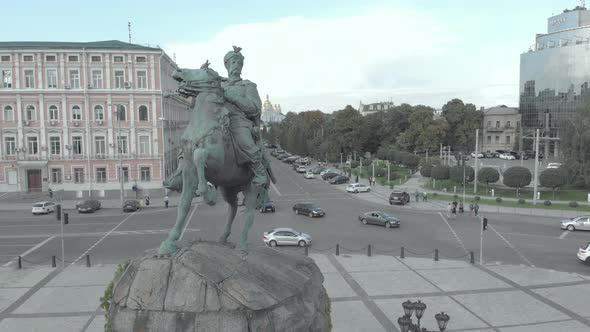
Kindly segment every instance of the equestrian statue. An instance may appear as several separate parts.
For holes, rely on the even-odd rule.
[[[248,233],[253,223],[255,209],[267,200],[270,181],[276,182],[265,154],[260,135],[260,124],[261,102],[255,83],[241,78],[244,57],[241,53],[241,48],[235,47],[224,56],[224,64],[228,72],[228,79],[224,78],[210,68],[208,60],[198,69],[187,69],[177,70],[172,77],[179,82],[178,94],[186,98],[193,97],[189,123],[181,138],[181,151],[177,170],[164,182],[164,186],[171,190],[181,192],[176,221],[166,240],[162,242],[159,251],[159,255],[174,255],[177,251],[177,242],[183,229],[194,195],[201,195],[207,204],[215,205],[218,188],[229,207],[226,227],[219,240],[222,244],[227,242],[238,207],[238,193],[242,192],[244,196],[245,214],[245,223],[240,237],[239,248],[246,250]]]

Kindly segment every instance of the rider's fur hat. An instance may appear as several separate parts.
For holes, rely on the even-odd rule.
[[[228,69],[228,63],[230,59],[236,56],[242,57],[241,58],[243,61],[244,57],[241,53],[240,54],[241,48],[239,47],[233,46],[233,50],[228,52],[224,57],[224,64],[227,70]]]

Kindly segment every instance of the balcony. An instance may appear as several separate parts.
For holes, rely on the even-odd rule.
[[[488,126],[487,125],[484,129],[488,132],[503,132],[505,129],[505,127]]]

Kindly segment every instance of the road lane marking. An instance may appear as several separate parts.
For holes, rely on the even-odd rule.
[[[457,241],[465,252],[468,254],[469,252],[462,241],[458,235],[446,219],[441,212],[438,212],[439,216],[443,219],[455,237]]]
[[[26,251],[20,255],[19,256],[23,257],[23,258],[36,250],[55,238],[57,236],[52,236],[39,243],[35,246]],[[7,263],[2,266],[7,267],[14,263],[14,261],[11,261]]]
[[[273,182],[270,182],[270,184],[273,189],[277,194],[278,196],[282,196],[282,195],[276,186]]]
[[[194,213],[196,210],[199,204],[197,203],[194,207],[191,213],[181,234],[178,240],[178,241],[182,240],[183,237],[187,228],[191,221]]]
[[[525,261],[529,266],[534,267],[536,266],[529,260],[513,245],[502,235],[497,231],[496,231],[494,227],[488,224],[488,228],[489,228],[495,232],[503,241],[519,255],[521,259]]]
[[[563,232],[559,237],[559,239],[562,239],[566,237],[569,232],[570,234],[570,232],[566,230],[566,231]]]

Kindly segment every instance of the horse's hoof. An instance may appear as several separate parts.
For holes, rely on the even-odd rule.
[[[170,256],[176,253],[178,249],[175,242],[173,241],[167,240],[163,242],[162,242],[160,247],[159,250],[159,255],[162,256]]]

